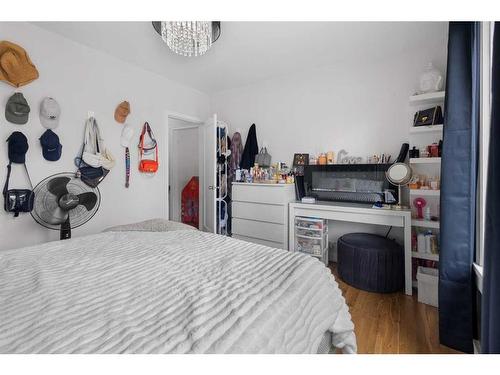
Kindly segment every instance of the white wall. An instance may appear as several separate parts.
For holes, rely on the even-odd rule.
[[[169,157],[170,195],[170,217],[172,220],[181,221],[181,198],[182,190],[192,177],[196,176],[200,177],[200,141],[199,137],[200,129],[197,125],[176,119],[169,119],[169,124],[170,136],[169,141],[170,145],[169,152]]]
[[[167,217],[168,210],[167,187],[168,174],[165,169],[167,129],[167,113],[171,111],[205,119],[209,113],[209,100],[207,95],[175,83],[155,74],[151,73],[27,23],[1,23],[0,24],[0,40],[8,40],[23,46],[39,70],[40,78],[32,83],[17,90],[0,81],[0,181],[3,187],[8,160],[5,140],[12,131],[22,131],[29,138],[28,167],[34,184],[55,173],[76,170],[73,161],[82,142],[83,129],[88,110],[94,111],[106,143],[117,160],[116,166],[99,186],[102,196],[101,206],[95,217],[88,223],[73,231],[73,236],[95,233],[109,226],[156,217]],[[122,127],[113,120],[114,107],[123,100],[131,102],[131,113],[126,121],[136,129],[136,139],[144,121],[149,121],[159,142],[160,160],[160,169],[155,177],[147,177],[137,172],[137,150],[133,147],[131,151],[131,185],[129,189],[124,188],[124,152],[118,141]],[[1,209],[0,216],[0,250],[19,247],[57,239],[60,233],[48,230],[36,224],[29,213],[15,219]],[[55,130],[63,145],[63,156],[58,162],[48,162],[43,159],[38,139],[45,129],[40,125],[38,115],[40,101],[46,96],[52,96],[60,103],[62,110],[60,127]],[[31,107],[29,124],[20,126],[6,122],[3,112],[8,98],[16,91],[23,92]],[[20,166],[15,165],[10,187],[25,187],[24,175]]]
[[[374,153],[389,153],[396,157],[403,142],[408,140],[408,131],[413,113],[408,104],[408,97],[415,92],[418,76],[430,60],[442,71],[446,65],[446,49],[447,37],[443,29],[443,33],[421,45],[409,45],[403,54],[389,56],[384,60],[374,60],[368,55],[361,61],[347,61],[341,64],[281,77],[261,83],[217,93],[211,97],[213,111],[230,124],[231,132],[238,128],[243,130],[242,135],[245,140],[248,128],[252,123],[256,123],[259,146],[266,143],[274,161],[292,162],[294,152],[317,153],[322,151],[346,149],[350,155],[366,157]]]

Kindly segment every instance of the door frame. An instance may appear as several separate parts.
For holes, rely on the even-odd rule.
[[[167,145],[168,149],[166,153],[166,196],[167,204],[166,217],[171,221],[170,214],[170,194],[169,190],[170,182],[170,146],[171,128],[171,119],[180,120],[187,123],[185,128],[194,128],[203,129],[204,121],[192,116],[174,112],[167,112],[166,120],[167,124],[166,130],[165,143]],[[199,147],[199,161],[198,165],[200,174],[199,177],[200,181],[199,204],[199,217],[202,218],[204,207],[204,196],[202,187],[202,183],[204,175],[203,160],[203,155],[204,149]],[[203,143],[204,145],[204,132],[199,130],[199,146]],[[202,220],[199,220],[199,229],[202,229]]]

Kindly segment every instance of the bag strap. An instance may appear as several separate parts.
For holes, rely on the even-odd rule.
[[[129,149],[127,146],[125,149],[125,168],[126,174],[125,187],[127,188],[129,187],[130,175],[130,154]]]
[[[8,188],[11,172],[11,163],[9,160],[9,164],[7,166],[7,175],[3,190],[3,194],[5,198],[5,196],[8,190]]]
[[[33,185],[28,171],[26,163],[23,163],[26,173],[28,177],[29,182],[31,187],[31,190],[33,190]]]

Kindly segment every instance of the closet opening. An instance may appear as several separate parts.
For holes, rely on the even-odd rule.
[[[180,222],[193,226],[197,228],[201,228],[201,223],[203,204],[203,195],[200,186],[203,179],[203,155],[201,151],[203,144],[203,123],[193,119],[184,118],[181,116],[168,116],[168,137],[169,141],[168,153],[169,175],[168,180],[169,220]]]

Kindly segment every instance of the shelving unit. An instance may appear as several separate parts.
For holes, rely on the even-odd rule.
[[[413,124],[409,130],[410,149],[414,146],[419,149],[425,146],[443,139],[443,135],[444,127],[442,123],[437,125],[423,126],[414,127]],[[410,96],[409,101],[413,115],[417,111],[440,105],[444,112],[444,105],[445,91]],[[418,174],[427,175],[428,177],[439,176],[441,172],[441,157],[428,157],[426,158],[412,158],[408,161],[412,167],[414,174]],[[439,212],[440,190],[420,189],[409,189],[410,206],[413,208],[413,202],[415,198],[420,197],[424,198],[427,202],[427,207],[431,207],[432,212],[432,216],[439,216]],[[413,218],[411,222],[412,224],[412,231],[417,232],[431,231],[439,238],[440,222]],[[439,262],[439,254],[434,254],[415,251],[412,251],[412,258],[416,259],[418,266],[427,261]],[[415,279],[412,284],[415,289],[418,283]]]

